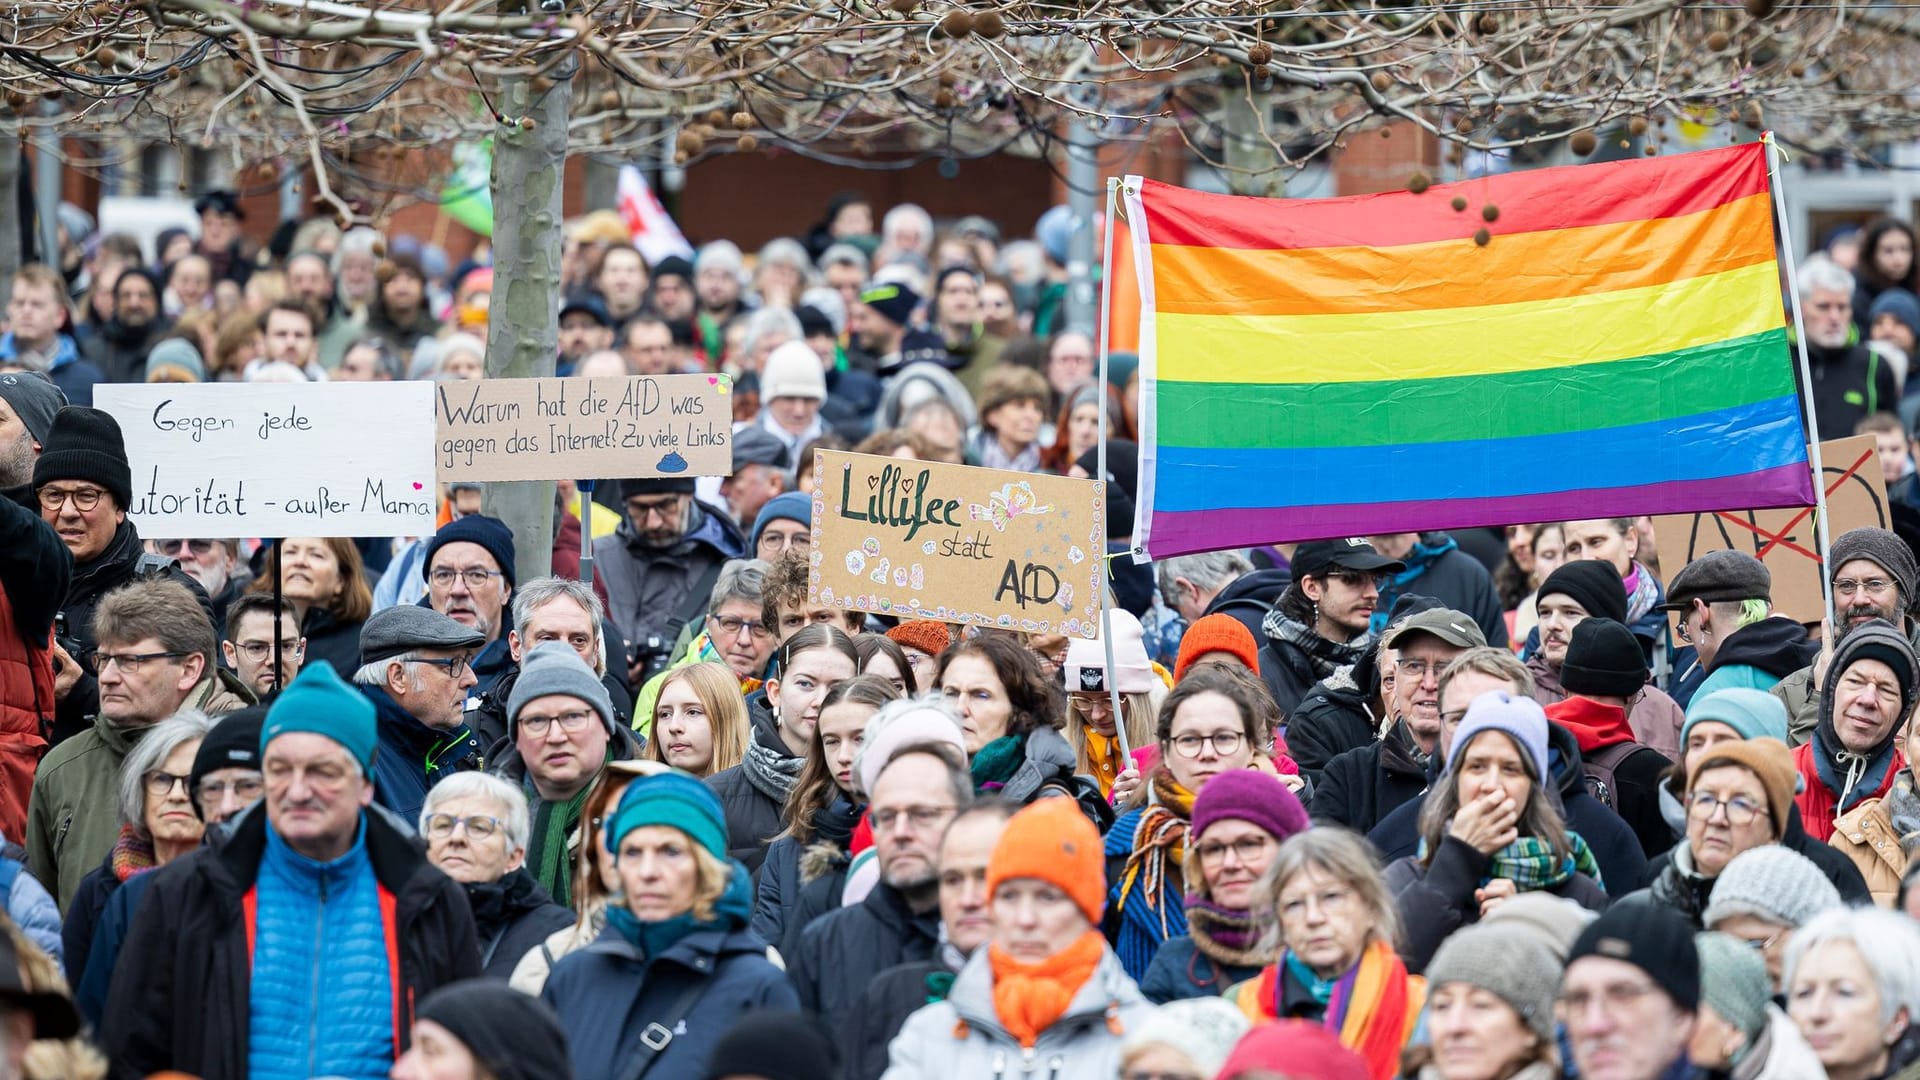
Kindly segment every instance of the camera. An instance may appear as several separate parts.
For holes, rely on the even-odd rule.
[[[633,681],[636,688],[666,669],[673,655],[674,640],[656,635],[648,635],[642,642],[627,642],[626,655],[629,671],[640,665],[640,673]]]

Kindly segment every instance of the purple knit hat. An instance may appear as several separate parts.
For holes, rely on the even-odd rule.
[[[1218,774],[1209,780],[1194,801],[1189,836],[1198,839],[1215,822],[1228,819],[1242,820],[1261,828],[1281,842],[1311,826],[1308,814],[1296,796],[1277,778],[1256,769],[1242,769]]]

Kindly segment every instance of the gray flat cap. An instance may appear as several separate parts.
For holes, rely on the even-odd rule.
[[[1753,555],[1730,549],[1707,552],[1687,564],[1673,577],[1669,585],[1667,602],[1658,606],[1662,610],[1684,611],[1695,599],[1710,603],[1735,602],[1755,599],[1770,601],[1771,575],[1766,565]]]
[[[365,622],[360,637],[361,664],[367,664],[423,649],[463,649],[478,648],[487,642],[483,635],[445,615],[415,604],[399,604],[376,613]]]

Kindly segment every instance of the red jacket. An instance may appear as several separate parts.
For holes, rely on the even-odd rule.
[[[0,833],[13,842],[24,843],[27,836],[27,809],[38,762],[45,753],[57,706],[51,656],[51,635],[56,613],[66,596],[72,571],[71,556],[52,530],[27,503],[32,494],[24,488],[0,493]]]
[[[1815,744],[1811,740],[1793,749],[1793,762],[1802,779],[1801,790],[1795,796],[1795,804],[1799,808],[1806,832],[1818,842],[1828,843],[1835,830],[1839,798],[1819,777],[1814,754]],[[1892,787],[1896,778],[1906,767],[1906,760],[1900,751],[1895,750],[1892,763],[1876,788],[1862,798],[1884,797]]]

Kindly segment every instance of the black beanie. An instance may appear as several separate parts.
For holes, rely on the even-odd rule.
[[[905,284],[890,283],[871,287],[861,294],[859,298],[862,304],[897,326],[907,326],[922,298]]]
[[[1648,675],[1643,651],[1638,641],[1624,624],[1609,618],[1590,617],[1575,625],[1560,671],[1561,685],[1571,694],[1624,698],[1631,698],[1645,687]]]
[[[422,564],[422,579],[429,578],[434,557],[441,548],[450,543],[461,542],[475,543],[485,549],[498,565],[509,588],[517,587],[515,572],[515,550],[513,534],[507,525],[497,518],[476,514],[459,518],[441,527],[429,541]]]
[[[619,483],[619,491],[622,502],[630,498],[669,494],[694,494],[696,489],[695,481],[692,477],[670,476],[622,479]]]
[[[1620,961],[1641,969],[1685,1012],[1696,1012],[1700,1002],[1701,978],[1699,957],[1690,925],[1673,910],[1658,903],[1614,905],[1583,930],[1572,945],[1567,962],[1568,968],[1583,957],[1594,956]]]
[[[738,1076],[762,1077],[766,1080],[836,1080],[841,1075],[838,1049],[809,1015],[796,1012],[761,1012],[747,1015],[725,1033],[715,1047],[704,1075],[709,1080]]]
[[[1546,578],[1537,591],[1536,598],[1541,600],[1552,594],[1566,595],[1578,603],[1591,616],[1625,624],[1628,608],[1624,583],[1612,564],[1596,560],[1576,560],[1562,565]]]
[[[437,1023],[465,1045],[483,1070],[499,1080],[572,1080],[574,1074],[569,1060],[565,1032],[552,1008],[540,999],[512,989],[504,980],[474,978],[444,986],[427,996],[418,1006],[417,1019]]]
[[[196,791],[201,780],[211,773],[226,768],[240,768],[261,771],[260,741],[267,705],[253,705],[220,717],[205,737],[197,751],[191,766],[188,781],[189,792]],[[199,811],[199,801],[194,799],[195,810]]]
[[[121,429],[112,414],[93,408],[67,405],[55,414],[33,473],[33,486],[36,491],[49,482],[71,480],[90,482],[104,488],[114,499],[118,509],[127,510],[132,502],[132,478]]]

